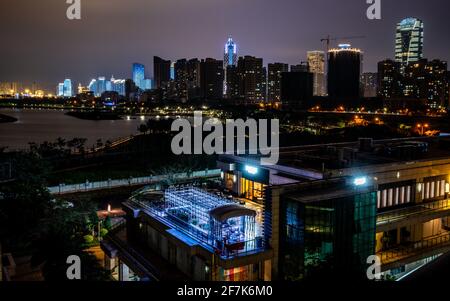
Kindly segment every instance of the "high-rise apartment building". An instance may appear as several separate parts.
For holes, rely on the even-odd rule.
[[[366,72],[361,75],[361,81],[362,95],[365,97],[376,97],[377,95],[377,90],[378,80],[377,73],[370,72]]]
[[[378,75],[377,73],[378,81],[378,93],[377,91],[378,96],[384,99],[389,99],[399,97],[402,93],[402,78],[400,72],[401,67],[399,62],[388,59],[378,63]]]
[[[313,74],[314,82],[313,92],[314,96],[326,96],[325,79],[325,53],[322,51],[308,51],[307,54],[308,71]]]
[[[246,56],[238,58],[238,65],[237,67],[239,79],[239,89],[240,97],[250,102],[259,102],[264,101],[264,86],[263,63],[263,59],[250,56]]]
[[[427,59],[422,59],[418,61],[407,65],[404,70],[403,83],[403,96],[405,97],[426,100],[426,102],[429,107],[434,109],[447,107],[448,103],[448,93],[447,70],[447,63],[439,60],[428,61]]]
[[[175,87],[178,100],[179,99],[183,100],[187,100],[188,96],[188,67],[187,60],[185,59],[181,59],[176,61],[174,66],[175,78]]]
[[[188,99],[197,98],[201,96],[201,77],[200,79],[201,72],[200,61],[196,58],[194,58],[187,61],[187,76],[188,94]]]
[[[226,78],[227,84],[226,97],[229,99],[236,99],[240,98],[239,88],[240,80],[238,73],[238,71],[237,66],[231,65],[227,67],[226,72]]]
[[[165,88],[169,82],[171,78],[171,61],[169,60],[165,60],[159,57],[155,56],[154,57],[154,74],[155,88]]]
[[[419,19],[410,17],[403,20],[397,24],[396,36],[395,41],[395,60],[401,64],[401,71],[403,72],[408,64],[412,62],[416,62],[423,58],[424,23]]]
[[[201,86],[202,96],[206,99],[219,99],[223,98],[223,86],[224,76],[223,61],[210,58],[205,58],[207,59],[201,61],[200,65],[201,75],[200,77],[201,81]]]
[[[280,63],[271,63],[273,64],[268,64],[268,77],[267,75],[268,81],[267,80],[268,90],[268,101],[271,102],[280,102],[281,100],[281,74],[284,72],[288,72],[289,70],[288,64]]]

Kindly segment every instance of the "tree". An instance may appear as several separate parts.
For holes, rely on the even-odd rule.
[[[103,226],[105,229],[110,230],[111,230],[112,224],[110,216],[107,216],[103,223],[104,223]]]
[[[14,181],[0,186],[4,198],[0,203],[0,210],[2,217],[0,220],[0,238],[9,249],[23,250],[29,249],[30,243],[29,243],[39,230],[39,222],[44,218],[51,207],[51,197],[47,189],[46,178],[50,167],[35,153],[18,153],[11,156],[11,163],[13,167],[13,175]]]
[[[142,124],[138,127],[138,131],[143,134],[145,134],[143,135],[147,134],[148,130],[148,128],[146,124]]]
[[[35,249],[37,250],[32,259],[32,264],[43,266],[43,272],[46,280],[66,280],[66,272],[67,266],[66,261],[68,256],[72,255],[76,255],[80,257],[82,265],[82,280],[98,281],[110,279],[109,274],[100,266],[96,257],[85,250],[86,242],[86,237],[93,238],[90,232],[95,221],[94,214],[96,217],[96,207],[89,203],[82,203],[79,207],[73,208],[68,208],[64,206],[55,206],[52,212],[42,224],[42,232],[39,239],[35,243]]]

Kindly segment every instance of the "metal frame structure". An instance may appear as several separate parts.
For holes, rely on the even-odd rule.
[[[237,204],[232,200],[223,198],[199,188],[191,186],[183,186],[168,188],[164,193],[164,202],[146,202],[136,197],[132,198],[136,202],[145,202],[145,208],[151,211],[152,215],[162,219],[171,226],[207,246],[222,256],[228,257],[262,248],[261,242],[264,239],[256,237],[256,211]]]

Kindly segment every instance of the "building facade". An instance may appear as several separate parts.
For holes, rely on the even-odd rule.
[[[341,44],[338,49],[332,49],[329,51],[328,72],[328,78],[327,82],[328,86],[328,94],[331,99],[344,102],[350,100],[355,100],[359,98],[361,90],[360,85],[360,79],[362,67],[362,53],[360,49],[353,48],[348,44]]]
[[[378,86],[378,77],[377,73],[370,72],[366,72],[361,75],[361,88],[362,90],[361,95],[364,97],[375,97],[377,96]]]
[[[66,97],[68,98],[73,96],[73,88],[71,79],[65,79],[63,83],[59,83],[57,87],[57,96],[62,97]]]
[[[224,48],[224,53],[223,68],[225,73],[224,78],[225,76],[224,83],[224,95],[228,95],[227,92],[227,79],[228,81],[227,74],[227,67],[230,66],[237,66],[237,60],[238,56],[237,51],[237,46],[235,42],[233,40],[231,36],[230,36],[227,41]]]
[[[425,59],[418,60],[419,61],[406,65],[403,75],[403,96],[409,98],[426,100],[427,106],[434,109],[441,108],[446,108],[448,105],[448,84],[446,75],[447,71],[447,63],[439,60],[429,61]]]
[[[397,24],[395,44],[395,60],[401,64],[401,71],[403,72],[406,66],[411,63],[416,62],[423,58],[424,25],[422,20],[415,18],[406,18]]]
[[[200,77],[201,81],[201,85],[202,97],[206,99],[223,99],[223,88],[224,76],[223,61],[210,58],[205,58],[207,59],[202,60],[200,64],[201,75]]]
[[[261,166],[258,159],[226,155],[219,157],[219,166],[223,173],[223,184],[226,188],[247,201],[261,206],[266,227],[265,232],[269,245],[273,252],[272,267],[272,279],[298,280],[310,277],[323,279],[332,275],[354,279],[367,279],[368,257],[375,254],[380,259],[382,275],[389,275],[400,279],[443,253],[450,251],[450,194],[450,155],[445,150],[450,144],[450,140],[443,138],[426,138],[403,140],[377,141],[362,139],[358,142],[324,146],[309,146],[280,150],[280,162],[274,166]]]
[[[176,88],[177,98],[185,102],[188,98],[188,90],[189,86],[188,79],[188,67],[187,60],[185,59],[180,59],[175,62],[175,82]]]
[[[160,89],[165,89],[170,81],[171,77],[171,61],[169,60],[165,60],[155,55],[153,60],[154,66],[154,76],[155,88]]]
[[[226,76],[227,86],[226,95],[227,99],[239,99],[240,97],[240,89],[239,91],[240,80],[238,72],[237,66],[227,66],[226,72]]]
[[[325,53],[322,51],[307,51],[307,61],[309,70],[313,75],[314,79],[314,83],[313,92],[314,96],[326,96],[325,75]]]
[[[264,101],[264,84],[263,63],[263,59],[250,56],[246,56],[238,58],[238,63],[237,70],[239,78],[239,91],[240,97],[246,101],[255,103]]]
[[[141,64],[137,63],[134,63],[132,67],[132,78],[136,86],[140,88],[141,90],[145,90],[144,84],[145,76],[145,66]]]
[[[380,259],[382,276],[389,275],[399,280],[446,252],[450,252],[450,139],[442,137],[374,141],[365,137],[356,142],[295,147],[279,150],[280,159],[277,165],[261,165],[259,157],[220,155],[217,162],[218,170],[212,172],[226,194],[222,194],[215,188],[209,191],[208,184],[198,188],[186,184],[166,189],[158,183],[135,192],[123,205],[126,214],[126,223],[117,225],[102,242],[106,266],[119,280],[210,280],[231,281],[329,279],[340,277],[350,280],[367,279],[368,257],[375,255]]]
[[[273,64],[268,64],[268,79],[267,83],[268,87],[268,101],[271,102],[280,102],[281,100],[281,76],[283,72],[288,72],[289,70],[288,64],[280,63],[271,63]]]
[[[378,63],[378,96],[384,99],[389,99],[399,97],[402,95],[402,77],[400,71],[401,67],[400,63],[389,59],[387,59]]]

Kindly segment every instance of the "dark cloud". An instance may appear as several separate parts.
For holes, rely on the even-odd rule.
[[[250,54],[264,58],[265,63],[279,61],[293,64],[305,60],[306,50],[323,49],[320,38],[327,35],[342,36],[363,35],[367,38],[352,41],[354,46],[362,48],[365,53],[365,71],[376,71],[376,62],[387,57],[393,57],[395,25],[398,21],[407,16],[419,17],[425,21],[425,56],[431,58],[449,59],[450,38],[447,31],[450,26],[450,19],[446,15],[450,8],[450,2],[446,0],[382,0],[383,15],[381,21],[369,21],[366,17],[367,0],[155,0],[82,0],[82,21],[68,21],[65,15],[67,5],[65,0],[0,0],[0,28],[2,41],[0,48],[0,81],[12,80],[41,83],[51,88],[65,77],[70,77],[85,84],[93,77],[100,75],[120,77],[130,77],[131,62],[137,61],[145,64],[151,77],[152,59],[153,55],[174,59],[185,57],[222,57],[223,45],[228,34],[232,34],[237,43],[240,55]]]

